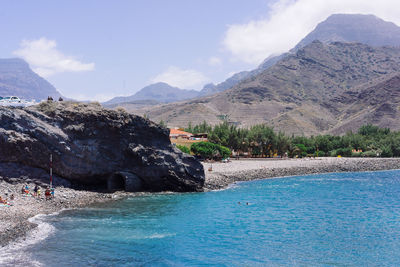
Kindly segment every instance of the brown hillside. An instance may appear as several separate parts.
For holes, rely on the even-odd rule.
[[[205,120],[214,124],[220,122],[221,115],[227,115],[229,120],[237,123],[241,126],[248,126],[260,123],[272,124],[276,129],[291,133],[308,135],[331,131],[339,126],[345,118],[340,118],[340,112],[345,112],[346,108],[329,108],[328,102],[341,96],[346,92],[359,91],[371,85],[369,83],[389,76],[400,71],[400,49],[389,47],[372,47],[367,45],[355,43],[338,43],[326,44],[316,41],[297,52],[286,57],[270,68],[264,71],[256,76],[242,82],[231,89],[212,96],[176,103],[151,107],[145,110],[141,109],[139,115],[147,114],[153,120],[157,122],[163,120],[170,126],[186,126],[190,121],[194,124],[199,123]],[[360,105],[360,109],[366,108]],[[350,113],[355,111],[349,109]]]

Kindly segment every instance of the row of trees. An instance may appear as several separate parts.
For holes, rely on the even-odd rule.
[[[315,156],[340,156],[393,157],[400,157],[400,132],[393,132],[386,128],[381,128],[369,124],[361,127],[356,133],[350,132],[342,136],[322,135],[308,137],[300,136],[288,136],[281,132],[276,133],[273,129],[264,124],[256,125],[249,128],[239,128],[226,122],[214,126],[204,123],[194,126],[190,125],[184,130],[193,133],[208,133],[208,140],[213,143],[227,147],[241,154],[247,154],[253,156],[270,157],[274,155],[294,157]]]
[[[196,143],[193,143],[190,148],[190,150],[188,147],[180,145],[177,146],[180,150],[184,152],[189,154],[191,152],[195,155],[199,156],[205,159],[223,159],[228,158],[231,154],[231,150],[228,148],[224,146],[217,144],[209,142],[200,142]]]

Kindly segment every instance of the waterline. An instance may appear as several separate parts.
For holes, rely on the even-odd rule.
[[[98,209],[86,209],[65,211],[46,220],[55,228],[56,232],[25,250],[36,261],[49,266],[55,258],[60,259],[60,266],[91,265],[109,265],[128,266],[137,265],[160,266],[227,265],[231,266],[300,265],[322,266],[327,265],[400,265],[400,257],[400,171],[386,171],[382,172],[318,174],[280,179],[270,179],[241,183],[222,191],[212,191],[204,193],[170,194],[157,194],[129,198],[99,205]]]

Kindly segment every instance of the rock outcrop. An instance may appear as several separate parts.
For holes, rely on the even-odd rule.
[[[1,169],[9,163],[45,170],[49,170],[49,155],[53,154],[53,171],[56,176],[69,181],[74,185],[85,185],[97,188],[124,189],[128,191],[201,191],[204,183],[204,173],[203,166],[192,156],[184,154],[170,144],[168,130],[157,125],[141,117],[129,114],[122,110],[117,111],[105,109],[98,104],[87,104],[67,102],[43,102],[39,105],[26,108],[6,107],[0,107],[0,175],[8,171]]]

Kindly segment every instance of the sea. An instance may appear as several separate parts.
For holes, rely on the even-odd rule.
[[[0,266],[400,266],[400,170],[372,172],[320,174],[269,179],[238,183],[224,190],[199,193],[176,193],[150,194],[106,203],[88,208],[64,211],[50,215],[38,215],[31,220],[39,225],[26,239],[11,244],[0,251]]]

